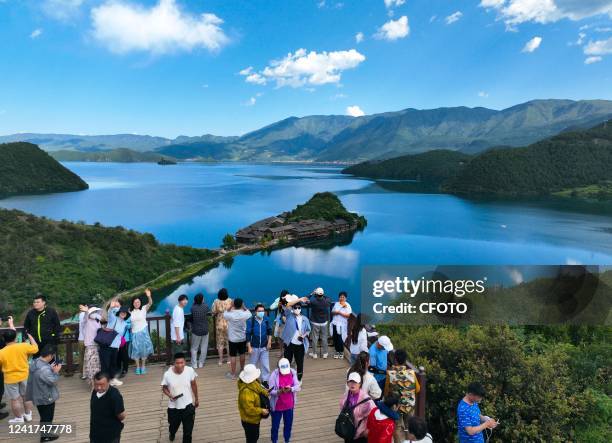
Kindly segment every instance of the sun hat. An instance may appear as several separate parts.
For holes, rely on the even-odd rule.
[[[362,380],[360,374],[356,372],[351,372],[348,377],[347,382],[348,382],[352,381],[357,383],[360,384]]]
[[[259,377],[261,372],[255,365],[251,364],[247,364],[241,372],[240,371],[239,377],[243,382],[248,384],[253,382]]]
[[[317,295],[324,295],[324,291],[323,288],[319,287],[315,289],[314,292]]]
[[[287,294],[285,297],[285,299],[287,303],[291,303],[296,302],[299,298],[297,295],[293,294]]]
[[[131,314],[128,308],[124,306],[123,306],[118,310],[117,315],[117,316],[122,313],[126,313],[126,317],[125,320],[127,320],[131,315]]]
[[[378,338],[378,343],[387,351],[392,351],[394,348],[388,336],[382,336]]]
[[[89,315],[97,311],[101,311],[101,308],[100,308],[93,306],[88,308],[87,313]]]
[[[289,360],[285,358],[281,358],[278,364],[280,373],[283,375],[288,375],[291,371]]]

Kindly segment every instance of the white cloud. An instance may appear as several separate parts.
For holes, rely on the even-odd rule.
[[[587,57],[584,62],[586,65],[596,63],[602,61],[603,58],[600,56],[590,56],[592,57]]]
[[[489,93],[485,91],[479,91],[478,94],[479,97],[484,98],[485,98],[489,97]]]
[[[575,45],[582,45],[586,37],[586,33],[582,32],[579,32],[577,42],[576,40]]]
[[[460,11],[457,11],[452,14],[446,17],[445,20],[446,24],[449,25],[458,21],[463,15],[464,14]]]
[[[603,33],[612,32],[612,27],[596,27],[595,30],[597,32]]]
[[[332,100],[335,100],[344,99],[348,97],[346,94],[340,93],[338,93],[331,97]]]
[[[365,38],[363,32],[359,32],[355,35],[355,39],[356,43],[361,43],[364,39]]]
[[[207,13],[198,16],[183,12],[178,6],[175,0],[159,0],[157,4],[149,8],[119,0],[108,0],[99,6],[92,9],[93,36],[111,51],[120,54],[136,51],[145,51],[157,54],[162,54],[182,50],[189,51],[199,47],[214,51],[218,50],[228,43],[229,39],[221,28],[223,20],[213,14]]]
[[[324,51],[319,53],[315,51],[308,52],[304,49],[299,49],[293,53],[289,53],[283,59],[271,61],[262,71],[254,72],[251,67],[241,71],[241,75],[246,76],[246,81],[252,83],[265,84],[269,81],[274,81],[277,87],[290,86],[295,88],[305,86],[313,86],[331,83],[339,83],[343,71],[355,68],[365,60],[365,56],[354,49],[330,52]]]
[[[255,105],[257,100],[256,97],[253,96],[248,99],[250,100],[246,100],[248,101],[242,104],[245,106],[253,106]]]
[[[31,39],[35,39],[41,36],[43,32],[44,31],[40,28],[37,28],[31,32],[30,37]]]
[[[542,38],[538,36],[534,37],[526,43],[522,50],[522,52],[526,52],[531,53],[535,51],[541,44],[542,40]]]
[[[348,106],[346,109],[346,114],[353,117],[360,117],[365,115],[364,111],[357,105],[351,105],[353,106]]]
[[[385,6],[389,9],[401,6],[405,3],[406,0],[384,0]]]
[[[382,25],[378,30],[374,37],[378,39],[382,39],[391,41],[406,37],[409,34],[410,30],[407,16],[403,16],[396,20],[391,20]]]
[[[48,16],[57,20],[63,21],[67,21],[76,16],[79,12],[84,0],[43,0],[41,3],[42,11]]]
[[[432,15],[430,18],[429,22],[432,23],[437,19],[437,15]]]
[[[612,37],[605,40],[590,41],[584,48],[584,54],[592,56],[599,56],[603,55],[612,54]]]
[[[545,24],[558,21],[562,19],[568,19],[576,21],[589,17],[601,14],[607,14],[612,17],[612,2],[609,0],[481,0],[480,6],[484,8],[497,10],[498,14],[498,20],[503,20],[506,24],[508,29],[513,30],[516,25],[527,22],[533,22]]]

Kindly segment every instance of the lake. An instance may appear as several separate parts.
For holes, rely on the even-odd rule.
[[[185,163],[174,166],[140,163],[64,163],[91,185],[90,189],[82,192],[16,197],[0,201],[0,205],[52,218],[114,226],[118,225],[153,234],[162,242],[201,247],[218,247],[223,236],[260,219],[291,209],[321,191],[334,191],[349,210],[363,214],[368,220],[368,227],[355,235],[350,244],[333,247],[292,247],[267,253],[236,257],[231,267],[219,266],[157,296],[156,311],[162,313],[174,304],[179,294],[194,295],[201,291],[211,303],[220,287],[227,287],[232,297],[241,297],[249,303],[260,301],[269,304],[284,287],[299,295],[305,295],[320,285],[335,299],[339,290],[346,290],[353,304],[359,304],[360,268],[365,265],[408,264],[612,264],[612,217],[524,203],[470,201],[450,195],[404,193],[391,190],[384,184],[342,175],[338,167],[299,164]]]

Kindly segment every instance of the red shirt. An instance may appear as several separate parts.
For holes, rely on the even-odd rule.
[[[376,406],[370,412],[367,420],[368,438],[368,443],[393,443],[393,435],[395,427],[395,421],[381,414]]]

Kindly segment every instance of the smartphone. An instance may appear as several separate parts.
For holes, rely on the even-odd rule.
[[[173,401],[175,401],[180,398],[183,397],[184,394],[182,393],[172,398]]]

